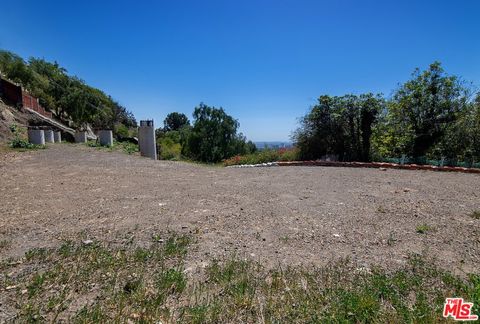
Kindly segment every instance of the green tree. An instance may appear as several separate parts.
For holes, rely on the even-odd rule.
[[[184,151],[186,155],[193,159],[208,162],[217,162],[230,157],[238,153],[239,147],[239,141],[244,143],[246,139],[240,134],[236,134],[239,124],[237,120],[225,113],[223,108],[210,107],[202,103],[194,110],[193,116],[194,120]]]
[[[26,88],[30,88],[32,84],[34,76],[31,70],[28,66],[26,62],[19,56],[11,52],[0,50],[0,72],[4,75],[9,79],[15,82],[20,83],[26,87]]]
[[[412,79],[400,86],[393,96],[389,112],[389,118],[399,137],[407,137],[404,149],[405,153],[416,158],[425,156],[430,149],[442,139],[451,123],[455,122],[458,113],[464,108],[468,101],[467,90],[456,76],[447,75],[439,62],[433,62],[428,69],[422,72],[417,68],[412,75]]]
[[[445,130],[445,134],[434,147],[429,154],[434,158],[439,159],[443,157],[447,158],[450,163],[454,164],[458,161],[462,161],[471,163],[480,161],[480,94],[477,94],[476,99],[472,102],[465,105],[463,109],[456,113],[455,121],[448,124]]]
[[[130,128],[135,127],[137,124],[133,114],[99,89],[89,86],[82,80],[74,76],[68,75],[66,70],[56,62],[51,63],[39,58],[31,58],[26,62],[16,54],[6,51],[0,50],[0,70],[4,76],[13,81],[17,82],[39,99],[42,106],[55,114],[57,118],[66,121],[73,121],[76,126],[81,128],[88,124],[98,128],[114,128],[118,123]]]
[[[190,122],[188,118],[185,114],[176,112],[173,112],[168,114],[164,121],[164,130],[168,132],[169,131],[176,131],[183,127],[187,125],[190,125]]]
[[[327,155],[334,155],[341,160],[355,160],[366,161],[370,160],[370,141],[372,134],[372,126],[375,122],[378,114],[384,108],[384,101],[380,95],[369,94],[355,95],[346,95],[341,97],[324,95],[320,96],[316,105],[312,107],[311,111],[300,120],[300,126],[293,135],[293,139],[300,151],[300,157],[304,159],[314,159],[321,158]]]

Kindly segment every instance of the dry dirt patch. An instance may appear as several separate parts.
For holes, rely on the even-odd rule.
[[[368,267],[374,264],[394,269],[405,264],[407,254],[423,252],[436,258],[442,267],[466,272],[477,271],[480,260],[480,221],[469,216],[474,211],[480,209],[480,175],[455,174],[420,171],[362,169],[311,167],[237,169],[205,166],[179,162],[156,161],[114,152],[107,152],[81,145],[61,144],[40,151],[20,153],[0,160],[0,225],[1,259],[21,255],[31,248],[57,246],[65,239],[79,240],[88,238],[114,242],[121,235],[127,235],[147,244],[155,234],[170,231],[193,234],[196,242],[187,257],[186,266],[193,269],[218,258],[234,254],[257,260],[268,266],[283,265],[325,265],[328,261],[347,257]],[[416,228],[427,225],[428,230],[420,233]]]

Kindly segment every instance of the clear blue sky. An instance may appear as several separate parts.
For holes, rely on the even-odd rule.
[[[297,118],[304,115],[320,94],[342,95],[346,93],[381,92],[389,96],[399,83],[407,80],[415,67],[425,68],[434,60],[442,61],[446,70],[478,85],[480,80],[480,1],[433,1],[369,1],[233,0],[211,1],[42,1],[4,0],[0,6],[0,48],[11,50],[26,58],[33,56],[57,61],[69,71],[109,94],[131,110],[138,119],[153,118],[159,126],[168,112],[177,111],[186,113],[190,118],[194,107],[202,101],[209,105],[222,106],[241,123],[241,129],[248,138],[256,141],[287,140],[297,124]]]

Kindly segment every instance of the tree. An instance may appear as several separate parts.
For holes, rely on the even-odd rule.
[[[164,121],[164,130],[168,132],[169,131],[176,131],[183,127],[183,126],[190,125],[190,122],[188,118],[185,114],[176,112],[173,112],[168,114]]]
[[[19,83],[32,94],[39,99],[41,106],[53,112],[60,120],[73,121],[76,127],[83,128],[87,123],[97,128],[108,128],[123,129],[119,124],[132,128],[137,126],[135,118],[128,110],[102,91],[88,85],[82,80],[74,76],[69,76],[66,70],[56,62],[51,63],[39,58],[31,58],[26,62],[16,54],[6,51],[0,50],[0,71],[9,79]]]
[[[21,84],[28,88],[31,86],[34,77],[26,62],[19,56],[11,52],[0,50],[0,72],[8,78],[13,81]]]
[[[450,76],[445,73],[439,62],[433,62],[426,71],[421,72],[417,68],[412,75],[412,79],[403,84],[395,93],[390,105],[389,116],[394,128],[399,132],[398,136],[407,136],[404,152],[416,158],[425,156],[430,149],[442,139],[451,123],[455,122],[457,115],[465,106],[468,100],[467,90],[456,76]]]
[[[366,161],[370,160],[370,141],[372,134],[372,126],[375,122],[378,114],[384,106],[384,101],[380,95],[369,94],[355,95],[336,96],[332,97],[327,95],[320,96],[317,105],[313,106],[310,112],[300,120],[300,126],[293,135],[293,139],[300,151],[301,158],[306,159],[314,159],[321,158],[327,155],[335,155],[338,159],[351,161],[353,160]]]
[[[207,162],[217,162],[230,157],[238,153],[239,147],[239,141],[245,143],[245,138],[240,134],[236,134],[239,124],[237,120],[225,113],[223,108],[210,107],[202,103],[194,110],[193,116],[194,120],[193,125],[189,134],[188,140],[184,148],[184,153],[188,156],[196,160]]]
[[[480,161],[480,92],[474,101],[467,104],[456,114],[455,121],[448,124],[445,130],[445,134],[433,148],[430,154],[434,158],[439,159],[443,157],[448,159],[448,163],[454,164],[458,161],[462,161],[471,163]]]

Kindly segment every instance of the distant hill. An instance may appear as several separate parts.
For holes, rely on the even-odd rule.
[[[293,146],[293,143],[289,142],[277,141],[257,141],[259,142],[254,142],[257,148],[261,150],[267,148],[288,148]]]

